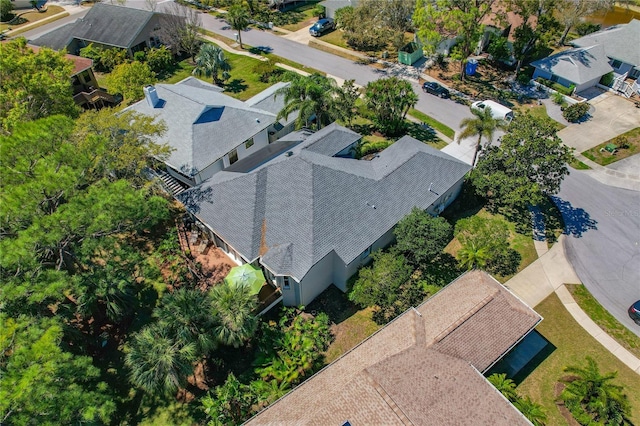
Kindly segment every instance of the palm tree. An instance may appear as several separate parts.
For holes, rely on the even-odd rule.
[[[130,381],[135,385],[150,393],[161,391],[169,393],[174,392],[186,383],[186,378],[193,373],[193,362],[196,358],[195,353],[195,345],[191,344],[186,345],[176,341],[169,335],[169,331],[163,327],[154,324],[146,327],[133,337],[130,349],[125,358],[125,363],[130,370]]]
[[[475,118],[466,118],[461,121],[460,125],[462,129],[457,141],[458,145],[462,139],[476,136],[478,137],[473,158],[472,166],[475,166],[478,153],[481,145],[481,141],[483,137],[487,138],[489,145],[492,141],[494,132],[498,129],[502,129],[505,128],[506,124],[504,120],[493,118],[490,107],[486,107],[483,109],[472,109],[471,111],[475,116]]]
[[[230,77],[229,71],[231,70],[231,66],[224,54],[223,50],[217,45],[206,43],[208,44],[203,44],[195,58],[195,67],[193,71],[193,75],[204,75],[207,77],[212,77],[214,84],[218,84],[226,80]],[[220,74],[222,74],[222,80],[218,79]]]
[[[573,375],[565,381],[568,382],[560,397],[573,415],[580,414],[586,414],[595,422],[600,424],[615,425],[631,424],[629,417],[631,409],[627,397],[623,392],[623,387],[611,382],[617,376],[617,372],[602,375],[595,361],[591,357],[586,357],[587,364],[585,368],[574,366],[565,367],[565,371]]]
[[[486,247],[478,245],[475,241],[469,240],[457,251],[456,257],[460,264],[460,266],[469,270],[478,268],[482,269],[485,268],[490,257],[489,251]]]
[[[262,380],[255,380],[249,383],[252,394],[256,396],[258,407],[263,408],[280,398],[289,392],[290,388],[290,383],[286,381],[280,381],[273,379],[268,381]]]
[[[544,426],[547,419],[546,414],[541,405],[534,402],[528,397],[523,398],[519,398],[514,401],[514,406],[535,426]]]
[[[242,39],[241,34],[246,29],[249,24],[249,17],[247,13],[246,9],[239,4],[234,4],[236,5],[231,6],[226,16],[226,19],[232,29],[236,30],[238,33],[238,39],[241,49],[243,49]]]
[[[511,379],[507,378],[505,373],[498,374],[496,373],[491,375],[486,379],[510,401],[513,402],[519,399],[516,390],[516,386],[515,382]]]
[[[200,291],[193,289],[180,289],[163,297],[162,302],[155,310],[154,315],[157,316],[159,325],[168,332],[174,340],[183,344],[194,344],[198,358],[204,356],[217,347],[218,342],[214,336],[212,330],[214,323],[211,313],[209,296]]]
[[[257,304],[257,297],[251,293],[250,289],[246,286],[233,286],[226,284],[222,284],[213,288],[211,295],[211,303],[213,308],[215,325],[212,330],[214,335],[219,342],[228,346],[239,347],[252,337],[256,329],[258,319],[254,316],[253,311]]]
[[[308,124],[310,120],[315,119],[317,130],[341,117],[337,109],[335,96],[338,86],[334,80],[318,74],[313,74],[309,76],[301,76],[296,74],[291,76],[291,80],[289,85],[280,89],[276,93],[276,97],[283,94],[285,106],[278,114],[277,119],[286,118],[292,113],[299,113],[296,122],[296,128],[301,128]]]

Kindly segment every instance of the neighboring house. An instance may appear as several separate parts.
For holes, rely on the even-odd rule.
[[[281,290],[285,305],[306,305],[333,283],[343,291],[347,291],[347,280],[364,264],[368,262],[371,252],[389,245],[394,239],[393,228],[415,206],[437,215],[457,196],[470,166],[406,135],[369,161],[350,158],[362,136],[334,123],[313,134],[306,132],[294,132],[211,177],[200,186],[179,194],[178,198],[206,229],[213,241],[239,263],[250,263],[262,267],[268,280]]]
[[[531,63],[535,70],[533,75],[533,79],[540,77],[560,84],[568,88],[575,85],[575,92],[580,92],[598,84],[601,78],[613,70],[609,63],[604,49],[602,45],[593,45],[588,47],[570,49],[553,55]]]
[[[609,64],[612,68],[616,78],[612,88],[629,96],[634,92],[639,93],[640,88],[636,82],[640,76],[640,20],[634,19],[630,23],[614,26],[585,36],[577,39],[571,42],[574,46],[583,48],[588,46],[601,45],[603,48]],[[631,81],[624,82],[628,79],[635,80],[635,82]]]
[[[295,114],[291,114],[287,120],[276,120],[277,113],[284,105],[284,95],[276,96],[275,92],[288,83],[279,83],[269,88],[245,102],[233,98],[223,93],[221,88],[192,77],[188,78],[176,84],[160,84],[144,87],[145,99],[127,108],[149,116],[154,116],[166,123],[168,131],[155,142],[162,144],[167,144],[174,149],[169,158],[165,161],[168,173],[188,186],[198,185],[218,172],[264,147],[294,129]]]
[[[105,3],[95,3],[84,17],[50,32],[29,42],[34,45],[50,47],[55,50],[61,50],[66,49],[69,53],[78,54],[80,50],[92,43],[97,47],[126,49],[130,57],[137,51],[156,46],[158,42],[157,38],[153,35],[160,27],[164,14],[144,10],[112,5]]]
[[[65,54],[65,58],[73,63],[73,68],[71,78],[74,100],[78,106],[88,109],[98,109],[107,106],[115,106],[119,101],[112,95],[101,89],[93,72],[93,60],[70,54]],[[28,44],[27,47],[37,53],[41,47]]]
[[[474,269],[461,276],[416,308],[412,308],[249,420],[245,425],[405,425],[445,426],[472,425],[532,425],[525,417],[483,377],[484,373],[531,332],[543,318],[486,273]]]

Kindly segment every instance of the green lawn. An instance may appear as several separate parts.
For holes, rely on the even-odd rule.
[[[283,11],[280,18],[290,23],[278,26],[290,31],[297,31],[309,25],[317,20],[317,15],[314,14],[315,8],[319,0],[304,1],[302,4],[291,9]]]
[[[589,170],[592,168],[587,165],[574,157],[571,158],[573,159],[569,162],[569,166],[577,170]]]
[[[567,423],[558,410],[555,404],[554,388],[558,379],[565,375],[563,368],[570,365],[584,365],[586,356],[590,356],[596,360],[602,373],[617,371],[618,375],[616,382],[624,387],[633,408],[632,419],[636,424],[640,421],[640,376],[621,362],[592,337],[578,324],[574,320],[556,296],[554,293],[534,308],[544,319],[537,329],[556,349],[531,373],[519,385],[517,390],[521,395],[530,397],[535,401],[543,405],[546,411],[548,418],[547,426],[566,425]]]
[[[224,93],[235,98],[242,100],[246,100],[270,86],[270,83],[265,83],[259,80],[259,75],[252,70],[260,61],[251,57],[225,52],[225,55],[229,61],[232,67],[230,74],[232,76],[224,83]],[[174,84],[192,75],[194,67],[188,60],[183,60],[178,65],[173,73],[160,82]],[[200,79],[212,83],[212,79],[201,76]]]
[[[640,126],[603,143],[582,153],[586,157],[599,164],[605,166],[612,163],[640,152]],[[614,144],[617,148],[617,152],[612,154],[602,148],[609,144]]]
[[[40,24],[43,25],[53,21],[47,18],[49,18],[59,13],[65,12],[65,9],[59,6],[53,5],[48,5],[45,11],[41,12],[34,10],[25,13],[25,10],[16,10],[12,11],[17,15],[20,14],[20,17],[16,20],[20,23],[10,24],[4,23],[0,24],[0,31],[9,30],[7,29],[16,30],[12,34],[12,36],[19,34],[21,28],[39,21],[44,21]],[[33,25],[23,31],[34,29],[41,25]],[[64,16],[60,15],[59,19],[69,15],[67,12]]]
[[[532,235],[524,235],[516,232],[516,224],[507,220],[502,215],[489,213],[484,207],[479,210],[470,210],[459,215],[452,216],[445,214],[446,217],[454,227],[457,220],[475,215],[486,218],[498,218],[506,223],[510,231],[510,235],[509,240],[511,247],[519,253],[521,257],[516,273],[522,270],[532,263],[538,258],[533,241]],[[444,251],[455,257],[458,251],[462,246],[455,236],[447,246]],[[494,274],[495,278],[503,284],[516,274],[504,276]]]
[[[518,110],[518,112],[528,113],[535,117],[540,118],[551,120],[555,125],[557,131],[559,131],[566,127],[566,126],[550,118],[546,110],[546,105],[529,104],[521,106]]]
[[[599,303],[589,292],[584,285],[567,285],[567,287],[578,304],[596,324],[628,350],[640,359],[640,338],[621,323],[603,307]]]
[[[341,30],[336,29],[336,30],[329,32],[324,35],[322,35],[319,39],[323,41],[340,47],[349,49],[349,47],[344,39],[343,34]]]
[[[408,114],[417,119],[425,123],[429,126],[439,131],[446,136],[454,140],[455,135],[455,131],[449,127],[442,123],[421,112],[417,110],[412,108],[410,109]]]

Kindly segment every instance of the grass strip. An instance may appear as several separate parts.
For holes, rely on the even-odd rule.
[[[455,131],[449,127],[444,124],[421,112],[413,108],[409,110],[409,114],[415,118],[437,130],[443,134],[453,140],[455,136]]]

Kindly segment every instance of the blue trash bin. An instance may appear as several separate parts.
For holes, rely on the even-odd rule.
[[[475,75],[478,64],[478,61],[475,59],[468,59],[467,63],[466,64],[466,74],[470,76],[471,76]]]

